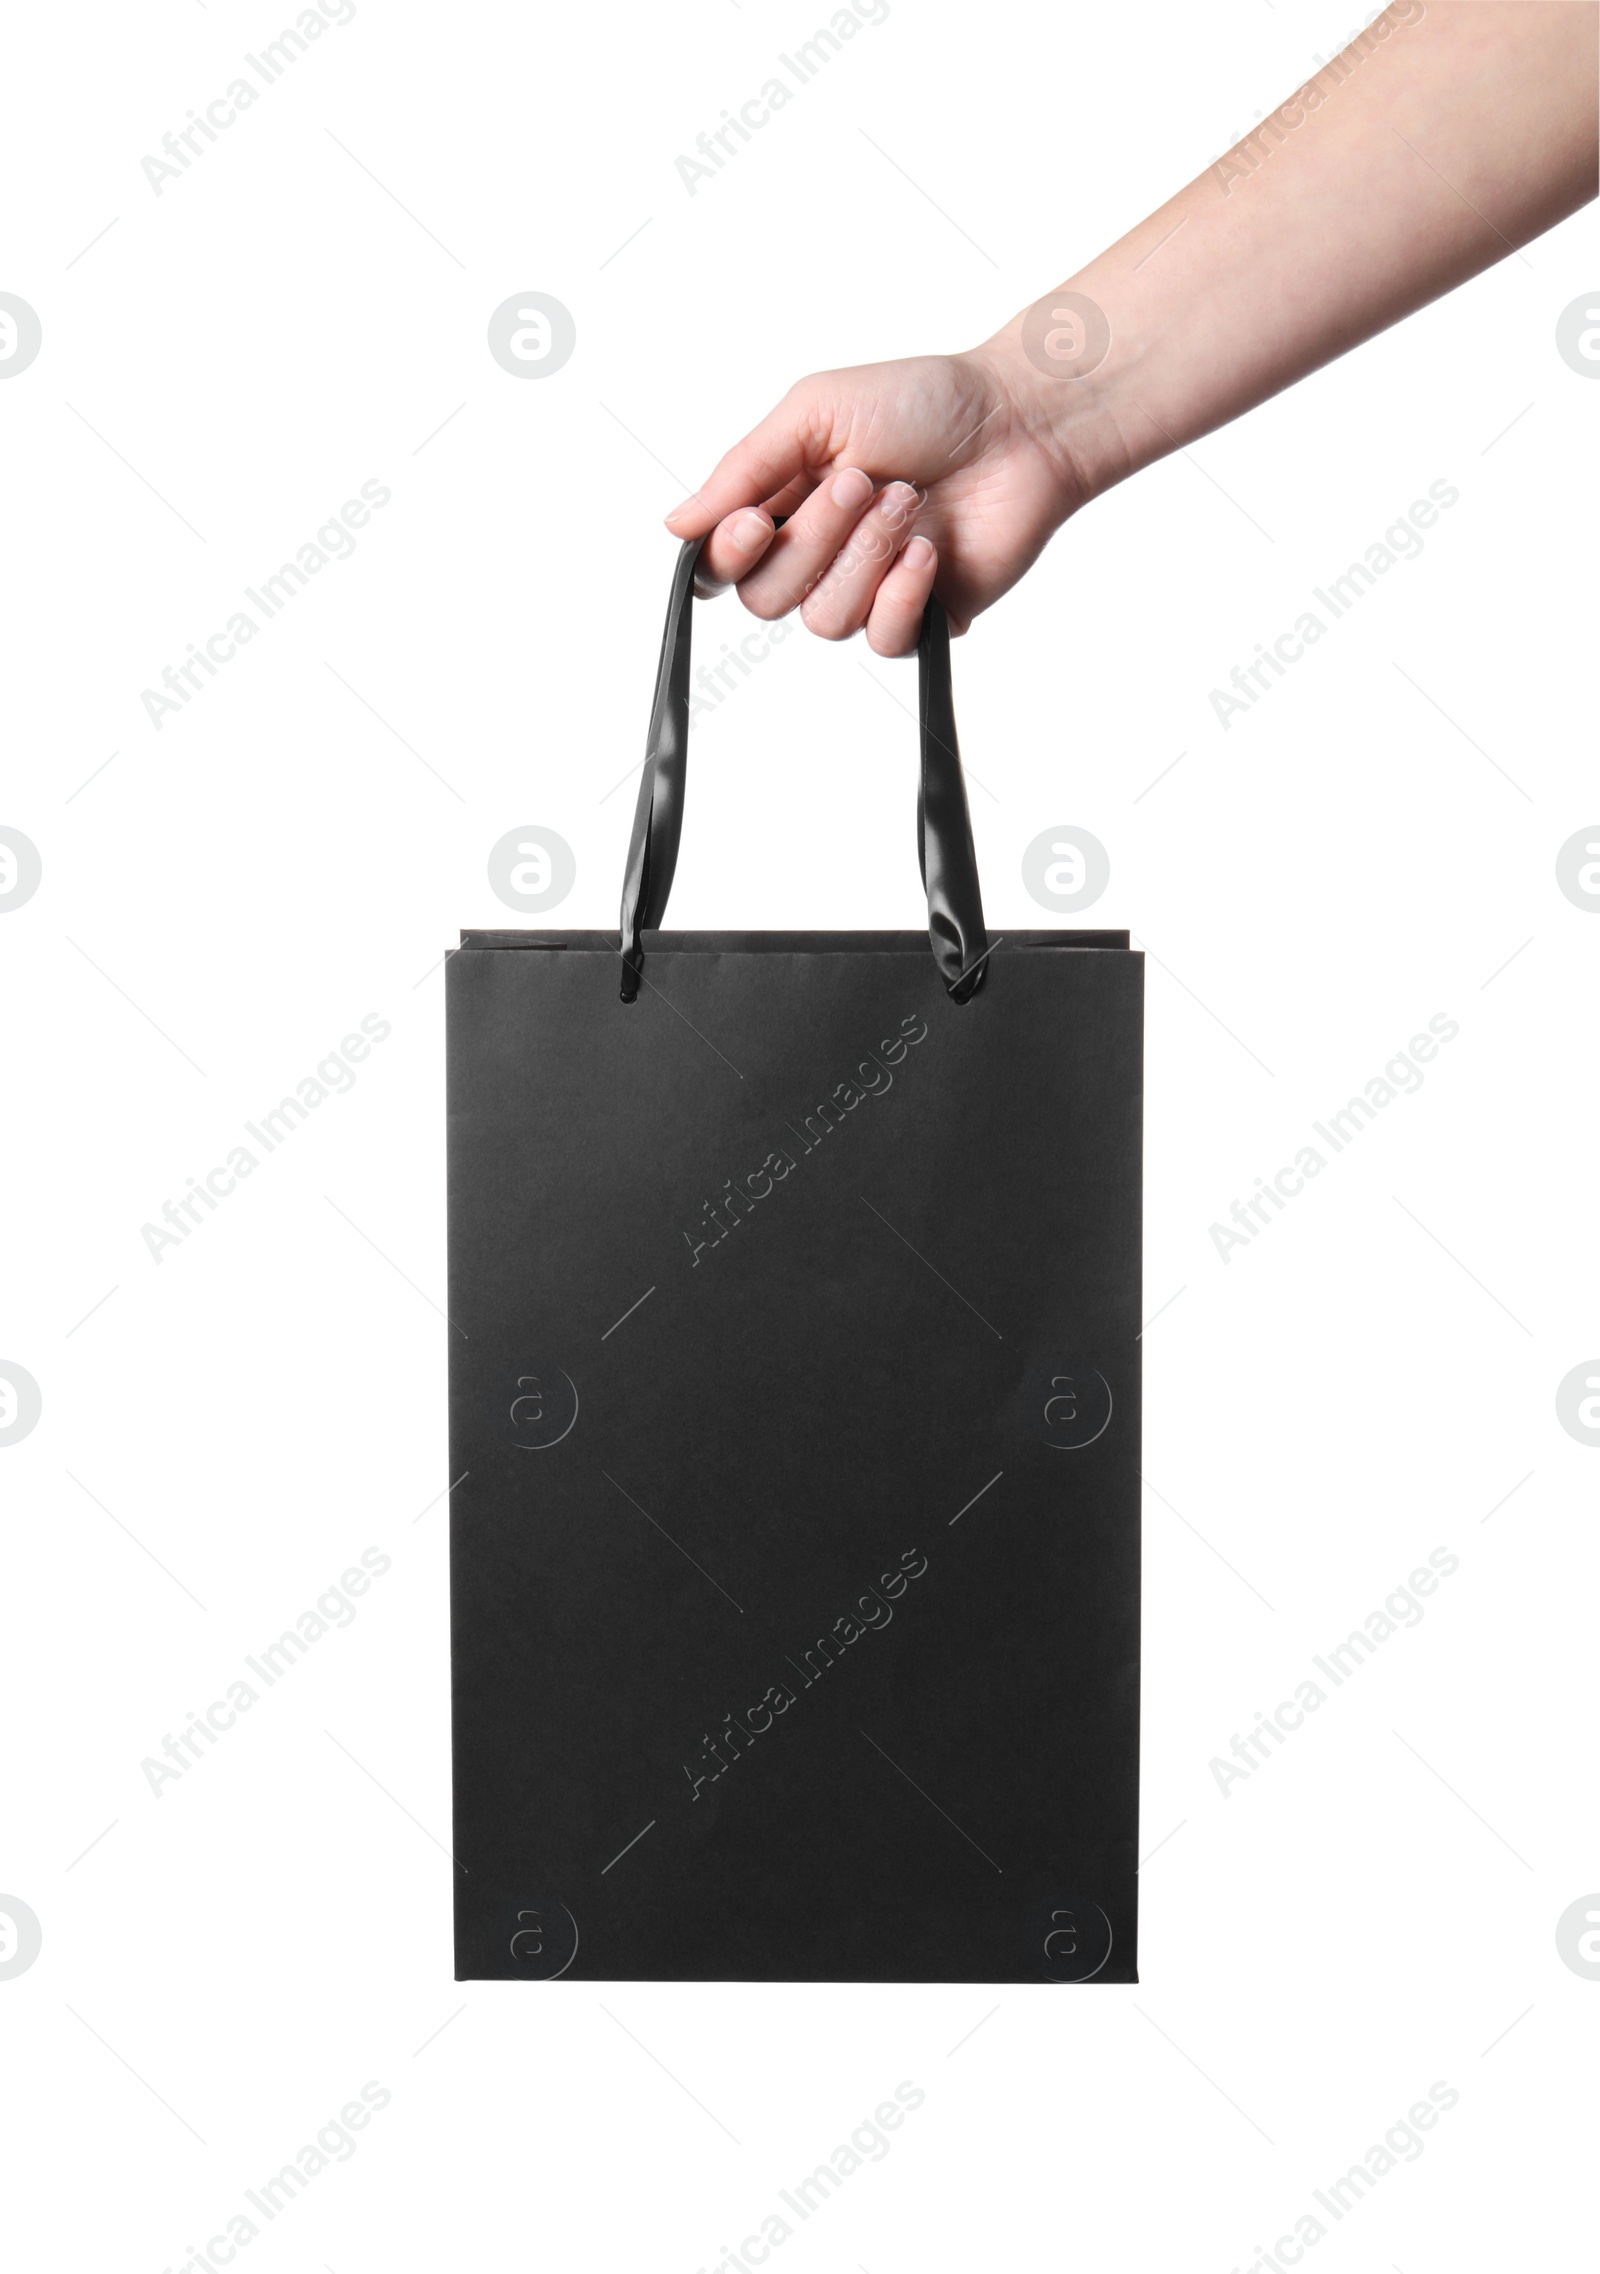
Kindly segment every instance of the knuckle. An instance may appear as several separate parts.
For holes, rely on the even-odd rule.
[[[822,639],[832,642],[837,642],[850,637],[851,627],[846,620],[836,614],[808,610],[803,612],[808,629]]]
[[[790,598],[777,589],[767,586],[750,587],[742,585],[737,588],[741,602],[745,609],[762,621],[774,621],[786,614],[793,603]]]

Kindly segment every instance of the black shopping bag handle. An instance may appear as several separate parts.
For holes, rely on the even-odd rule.
[[[929,596],[918,643],[921,764],[917,817],[919,864],[927,897],[929,934],[935,960],[953,1002],[966,1003],[982,984],[989,950],[953,709],[948,620],[938,597]],[[622,1002],[636,1000],[643,968],[642,933],[661,928],[676,866],[686,786],[693,582],[703,538],[682,544],[674,573],[662,644],[642,781],[632,830],[621,905]]]

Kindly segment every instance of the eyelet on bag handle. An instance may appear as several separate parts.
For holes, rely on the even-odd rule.
[[[929,936],[936,965],[953,1002],[967,1003],[982,985],[987,968],[988,942],[953,708],[948,619],[937,596],[929,596],[918,642],[920,771],[917,817],[919,867],[927,898]],[[686,783],[690,688],[691,626],[694,574],[704,539],[694,539],[680,547],[669,599],[639,796],[634,817],[621,902],[622,1002],[636,1000],[643,971],[642,933],[662,927],[679,849]]]

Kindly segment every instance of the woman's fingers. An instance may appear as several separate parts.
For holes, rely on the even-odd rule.
[[[716,525],[706,540],[696,565],[696,595],[707,598],[749,574],[774,538],[773,518],[758,508],[741,508]]]
[[[907,544],[922,498],[910,484],[899,482],[891,484],[859,519],[806,599],[801,613],[808,629],[827,639],[844,639],[862,628],[871,614],[879,591],[899,553]]]
[[[821,483],[778,534],[767,511],[745,506],[718,523],[706,539],[696,578],[696,593],[706,598],[735,583],[747,608],[769,621],[800,605],[807,628],[827,639],[843,639],[866,626],[869,644],[884,657],[909,654],[916,646],[923,611],[937,571],[937,553],[929,540],[908,535],[922,501],[912,485],[895,482],[873,500],[871,479],[860,469],[847,469]]]
[[[899,657],[911,654],[917,646],[924,610],[933,589],[938,563],[937,549],[927,537],[913,535],[880,583],[866,625],[867,644],[881,657]]]
[[[846,468],[823,480],[774,538],[756,567],[740,584],[740,599],[751,612],[766,620],[778,619],[799,605],[849,541],[873,498],[873,479],[860,468]]]
[[[818,456],[829,447],[797,390],[727,453],[698,491],[666,519],[677,536],[705,539],[697,568],[696,592],[705,597],[737,584],[743,604],[760,619],[775,620],[800,607],[808,628],[824,638],[842,639],[867,626],[870,646],[885,657],[912,651],[938,564],[934,546],[911,535],[923,499],[911,485],[897,481],[875,496],[874,478],[859,466],[818,472]]]
[[[671,533],[685,539],[706,534],[742,507],[754,506],[781,493],[805,473],[808,463],[808,438],[804,418],[787,399],[724,456],[701,487],[665,518]]]

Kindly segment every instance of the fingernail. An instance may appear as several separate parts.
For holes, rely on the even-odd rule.
[[[669,525],[689,513],[697,503],[697,499],[692,496],[685,500],[664,517],[665,523]]]
[[[752,509],[742,513],[729,523],[726,533],[730,542],[735,549],[744,554],[754,553],[771,534],[771,525],[764,515]]]
[[[920,505],[920,495],[913,485],[897,482],[887,490],[881,503],[883,517],[891,528],[897,528],[913,517]]]
[[[934,548],[930,540],[924,536],[918,535],[912,538],[905,548],[903,558],[908,566],[918,569],[925,567],[934,554]]]
[[[873,482],[863,469],[849,468],[835,477],[830,487],[831,501],[846,510],[862,507],[873,494]]]

